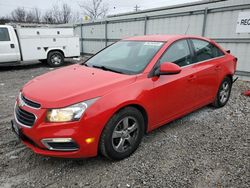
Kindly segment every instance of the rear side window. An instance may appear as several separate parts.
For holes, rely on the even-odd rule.
[[[196,39],[192,39],[193,45],[194,45],[194,49],[196,54],[196,58],[195,62],[198,62],[208,60],[217,57],[223,56],[224,54],[221,50],[212,44],[206,41]]]
[[[171,45],[163,55],[160,60],[160,64],[164,62],[171,62],[176,64],[180,66],[180,67],[188,65],[191,63],[191,57],[189,48],[188,44],[186,40],[180,40]]]
[[[0,28],[0,41],[10,41],[9,33],[7,28]]]

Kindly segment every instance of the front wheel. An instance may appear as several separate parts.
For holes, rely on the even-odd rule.
[[[113,160],[120,160],[125,158],[131,155],[138,147],[140,143],[143,136],[145,127],[144,124],[145,124],[144,119],[140,111],[135,108],[131,107],[126,107],[113,116],[107,124],[104,129],[100,139],[99,149],[102,154],[106,157]]]
[[[58,67],[64,64],[64,57],[62,53],[58,51],[53,51],[48,54],[47,63],[52,67]]]
[[[214,106],[218,108],[222,107],[228,102],[231,92],[232,85],[232,81],[229,77],[225,77],[220,86],[218,91],[214,102],[213,105]]]

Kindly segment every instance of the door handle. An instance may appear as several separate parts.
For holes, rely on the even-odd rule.
[[[15,45],[14,44],[10,44],[11,49],[12,48],[15,48]]]
[[[192,81],[192,80],[196,79],[197,76],[196,75],[192,75],[188,77],[188,81]]]
[[[220,65],[217,65],[215,68],[216,72],[217,71],[222,69]]]

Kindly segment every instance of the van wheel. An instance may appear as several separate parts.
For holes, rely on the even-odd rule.
[[[47,61],[46,59],[41,59],[43,60],[39,60],[40,62],[44,64],[48,62]]]
[[[213,101],[213,106],[217,108],[223,107],[228,101],[230,97],[232,85],[232,81],[229,77],[225,77],[220,86],[218,91],[214,102]]]
[[[145,125],[144,119],[140,111],[135,108],[131,107],[126,107],[113,116],[109,121],[105,127],[100,138],[99,149],[102,155],[103,155],[109,159],[116,160],[120,160],[125,158],[131,155],[138,147],[141,142],[144,133]]]
[[[47,63],[52,67],[58,67],[64,64],[64,57],[62,53],[58,51],[53,51],[48,54]]]

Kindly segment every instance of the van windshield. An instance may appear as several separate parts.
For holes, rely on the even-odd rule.
[[[127,74],[137,74],[143,71],[148,64],[163,44],[163,42],[158,42],[136,41],[120,41],[108,47],[102,51],[98,53],[88,60],[86,61],[85,65],[96,68],[102,68],[100,69]]]

